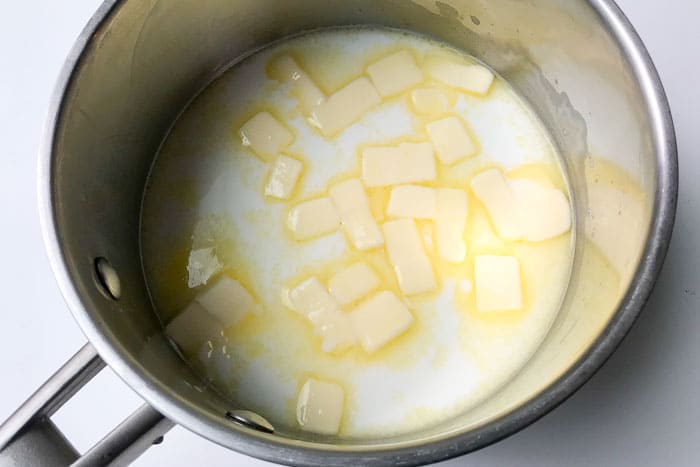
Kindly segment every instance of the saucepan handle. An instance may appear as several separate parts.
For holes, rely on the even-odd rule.
[[[162,441],[162,437],[174,424],[146,403],[84,454],[80,454],[52,421],[51,416],[101,370],[105,365],[91,344],[87,343],[54,374],[19,408],[0,426],[0,466],[119,466],[128,465],[152,445]]]

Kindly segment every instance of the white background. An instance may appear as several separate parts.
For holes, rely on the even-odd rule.
[[[507,466],[700,465],[700,456],[695,453],[700,437],[700,364],[700,296],[700,260],[696,249],[700,235],[700,130],[699,126],[700,92],[697,82],[700,71],[700,29],[697,25],[700,4],[686,0],[618,0],[639,31],[657,65],[671,102],[678,137],[681,169],[681,188],[675,234],[664,270],[646,310],[618,351],[592,380],[560,408],[517,435],[467,457],[447,462],[444,466]],[[68,50],[101,0],[43,0],[21,1],[1,0],[0,7],[0,235],[0,420],[4,419],[13,409],[85,342],[58,291],[43,250],[37,214],[35,170],[42,125],[53,84]],[[54,418],[79,449],[85,449],[141,403],[138,397],[107,368]],[[160,446],[150,449],[136,464],[142,466],[234,465],[247,466],[270,465],[225,450],[176,426]]]

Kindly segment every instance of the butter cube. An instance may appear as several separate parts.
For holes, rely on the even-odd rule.
[[[437,176],[432,143],[403,143],[397,146],[371,147],[364,150],[362,154],[362,174],[365,185],[369,187],[380,187],[399,184],[433,181]]]
[[[430,291],[436,289],[436,281],[432,266],[423,246],[415,221],[408,219],[401,219],[384,223],[383,228],[389,260],[393,267],[402,292],[407,295]]]
[[[329,197],[324,197],[303,202],[295,206],[289,213],[287,225],[297,240],[305,240],[334,232],[340,227],[340,219],[333,203]]]
[[[216,255],[215,248],[207,248],[193,249],[189,255],[187,268],[188,276],[188,287],[192,288],[207,284],[209,279],[219,272],[223,266],[218,259]]]
[[[497,169],[489,169],[474,176],[471,181],[471,188],[474,193],[487,209],[490,218],[499,236],[504,239],[509,240],[519,240],[522,236],[520,224],[520,217],[517,211],[517,207],[516,200],[510,185],[501,172]]]
[[[503,256],[483,255],[475,257],[475,284],[477,309],[482,312],[516,310],[522,308],[522,297],[519,262],[517,258],[510,256]]]
[[[464,240],[464,233],[467,217],[467,195],[465,191],[460,189],[448,189],[445,188],[437,190],[437,215],[435,221],[435,233],[438,255],[445,260],[454,263],[460,263],[465,260],[466,252],[466,248]]]
[[[429,123],[426,127],[429,136],[434,146],[439,160],[444,164],[448,165],[453,164],[467,157],[475,155],[476,151],[476,147],[461,120],[456,117],[448,117],[443,119]]]
[[[366,113],[381,102],[381,98],[372,84],[367,78],[362,77],[355,80],[329,97],[315,108],[311,117],[312,123],[319,127],[321,132],[325,136],[332,136],[361,118]]]
[[[344,390],[337,384],[318,380],[311,378],[304,383],[298,397],[296,410],[297,422],[302,430],[325,435],[332,435],[338,432],[342,418],[344,403]]]
[[[408,329],[413,320],[413,316],[402,302],[392,292],[384,291],[379,293],[362,303],[351,312],[352,323],[361,345],[366,352],[371,353],[382,347]]]
[[[196,302],[192,302],[177,316],[166,326],[166,333],[170,339],[174,341],[185,356],[190,357],[196,355],[202,345],[207,342],[223,339],[223,329],[221,324],[215,317],[208,313],[206,309]]]
[[[430,60],[427,67],[429,76],[440,82],[467,92],[479,95],[483,95],[487,94],[494,80],[494,74],[488,69],[483,66],[475,64],[461,64],[445,60]]]
[[[325,95],[301,67],[297,63],[290,55],[283,55],[273,60],[270,64],[268,68],[271,77],[276,80],[284,82],[290,83],[292,87],[292,94],[297,98],[303,113],[307,115],[311,113],[315,107],[325,100]]]
[[[438,89],[423,88],[412,91],[411,96],[411,101],[416,112],[420,114],[432,117],[436,117],[445,113],[448,109],[448,99],[445,93]]]
[[[311,277],[288,292],[288,300],[293,310],[299,313],[310,321],[314,327],[315,334],[322,338],[322,351],[329,352],[355,344],[356,338],[348,316],[343,313],[338,303],[328,292],[316,277]]]
[[[436,190],[432,188],[414,185],[400,185],[392,188],[387,209],[388,216],[393,217],[399,217],[423,219],[434,219],[437,214],[437,195]]]
[[[292,132],[276,119],[269,112],[260,112],[244,124],[240,129],[240,133],[243,145],[251,147],[254,152],[259,156],[263,158],[274,157],[284,148],[290,145],[294,139]]]
[[[249,313],[257,311],[256,303],[248,290],[237,281],[227,276],[222,276],[203,292],[196,296],[195,301],[203,307],[225,327],[233,326]]]
[[[554,188],[547,187],[533,181],[525,179],[517,179],[508,181],[513,192],[517,208],[523,239],[535,242],[555,237],[569,231],[571,227],[571,210],[566,196],[560,191]]]
[[[380,95],[385,97],[395,95],[423,81],[423,73],[417,66],[411,54],[407,51],[403,50],[381,59],[367,67],[367,72]]]
[[[319,315],[328,313],[332,313],[340,310],[339,305],[326,289],[316,277],[311,277],[290,290],[288,294],[289,302],[294,310],[313,321],[315,315]]]
[[[328,282],[328,290],[338,303],[342,305],[346,305],[355,301],[363,297],[377,288],[380,282],[376,273],[368,266],[364,263],[357,263],[331,276]]]
[[[362,184],[359,179],[352,179],[332,186],[329,190],[329,194],[340,218],[344,230],[354,247],[362,251],[372,249],[380,246],[385,242],[378,226],[372,215],[367,195]]]
[[[279,155],[276,159],[273,165],[272,170],[265,188],[265,195],[280,199],[289,199],[295,187],[303,169],[302,163],[295,159],[285,155]]]

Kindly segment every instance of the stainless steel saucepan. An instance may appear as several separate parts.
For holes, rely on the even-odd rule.
[[[88,24],[68,58],[50,106],[38,178],[44,238],[60,288],[89,342],[0,428],[0,465],[96,465],[129,463],[176,423],[225,447],[266,460],[294,465],[407,465],[433,462],[471,452],[520,430],[563,402],[601,366],[631,327],[653,287],[671,236],[677,193],[677,157],[672,120],[662,86],[642,42],[612,0],[106,0]],[[576,208],[577,226],[573,275],[561,311],[539,350],[511,382],[485,402],[435,427],[387,439],[315,439],[296,431],[275,430],[264,419],[209,389],[174,352],[162,334],[145,286],[139,247],[139,217],[146,178],[160,143],[180,111],[220,70],[273,41],[308,30],[345,25],[367,24],[413,31],[442,40],[483,60],[504,76],[533,106],[564,158]],[[107,363],[147,404],[81,457],[50,420],[51,414]],[[616,300],[602,300],[599,292],[610,285],[587,270],[591,255],[603,253],[618,272]],[[602,163],[613,163],[634,180],[637,204],[632,203],[613,178],[603,190],[592,173]]]

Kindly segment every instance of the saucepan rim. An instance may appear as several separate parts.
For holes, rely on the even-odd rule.
[[[548,413],[579,389],[602,365],[617,347],[628,332],[647,300],[662,266],[671,236],[676,209],[678,185],[678,167],[676,143],[670,108],[660,79],[649,55],[637,33],[613,0],[586,0],[621,49],[640,87],[651,123],[652,139],[656,156],[656,188],[651,225],[640,263],[621,305],[602,333],[574,366],[541,393],[515,410],[477,429],[445,439],[399,448],[379,447],[367,450],[302,442],[225,426],[218,419],[199,412],[190,404],[154,378],[107,332],[103,331],[91,318],[81,297],[71,279],[55,217],[52,174],[55,141],[65,98],[94,34],[126,0],[105,0],[80,35],[65,62],[50,102],[39,159],[38,181],[39,209],[44,240],[50,262],[61,291],[72,313],[89,340],[107,364],[135,391],[157,410],[175,422],[221,445],[248,455],[275,462],[298,465],[413,465],[439,461],[473,451],[513,434]]]

